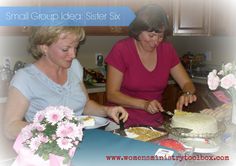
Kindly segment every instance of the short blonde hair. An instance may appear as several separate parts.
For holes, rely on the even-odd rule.
[[[59,38],[60,34],[64,33],[69,34],[74,34],[77,38],[78,41],[80,41],[84,40],[85,36],[85,32],[83,28],[82,27],[74,26],[43,26],[41,27],[32,27],[32,32],[29,38],[29,45],[28,50],[32,55],[35,59],[40,59],[44,54],[40,48],[39,49],[39,45],[45,45],[49,46],[53,43],[57,41]]]

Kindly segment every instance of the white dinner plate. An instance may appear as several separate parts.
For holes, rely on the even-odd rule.
[[[108,125],[110,121],[107,119],[102,117],[94,116],[90,116],[90,117],[94,118],[95,121],[95,125],[93,126],[88,126],[84,128],[86,129],[93,129],[102,127]],[[85,118],[88,117],[88,116],[84,115],[83,116],[79,116],[78,119],[80,120]]]
[[[181,140],[181,141],[185,147],[186,148],[194,148],[194,152],[199,153],[214,153],[218,151],[219,150],[219,146],[214,140],[201,138],[185,138]]]

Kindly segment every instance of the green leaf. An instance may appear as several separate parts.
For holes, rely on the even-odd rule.
[[[44,134],[49,137],[50,137],[54,134],[55,134],[57,128],[57,124],[53,125],[48,123],[45,128],[47,129],[44,130]]]

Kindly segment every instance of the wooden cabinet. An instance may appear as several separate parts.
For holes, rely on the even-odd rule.
[[[25,36],[29,34],[30,33],[30,29],[32,29],[28,26],[15,26],[11,27],[7,26],[0,26],[0,35],[3,36]]]
[[[236,18],[235,20],[236,12],[236,4],[235,0],[218,0],[217,2],[213,4],[213,9],[212,28],[212,34],[216,36],[218,35],[235,36],[236,34]]]
[[[186,108],[184,105],[183,109],[184,111],[193,112],[198,112],[206,108],[214,108],[222,104],[223,103],[219,102],[209,89],[207,84],[195,83],[194,83],[196,90],[197,101],[191,104],[189,104]],[[163,96],[163,100],[162,102],[163,108],[167,111],[169,111],[173,112],[176,108],[176,104],[181,93],[182,92],[180,88],[177,84],[172,84],[168,85],[164,92]]]
[[[209,92],[209,90],[207,84],[194,83],[194,84],[196,88],[196,93],[195,93],[197,97],[197,101],[191,104],[189,104],[186,108],[184,105],[183,110],[190,112],[198,112],[203,109],[208,108],[207,104],[206,103],[205,97]]]
[[[128,33],[128,28],[125,26],[86,26],[88,27],[84,27],[86,35],[91,36],[114,36],[127,35]]]
[[[89,97],[90,99],[95,101],[100,104],[105,105],[107,101],[106,96],[106,92],[100,92],[96,93],[89,93]]]
[[[164,109],[164,110],[173,112],[176,108],[176,104],[181,90],[180,89],[178,85],[176,84],[169,84],[166,88],[164,92],[162,101],[162,105]]]
[[[173,28],[174,28],[173,35],[178,36],[184,35],[189,36],[205,36],[210,35],[210,31],[211,5],[211,0],[173,0]]]

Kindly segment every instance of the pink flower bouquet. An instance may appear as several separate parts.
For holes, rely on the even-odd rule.
[[[231,117],[231,122],[235,124],[236,124],[236,65],[231,63],[226,63],[228,64],[222,65],[222,70],[221,70],[217,73],[216,69],[209,73],[208,78],[208,83],[209,89],[214,90],[216,90],[219,86],[224,89],[225,89],[228,94],[230,95],[231,99],[232,106]]]
[[[21,132],[15,142],[14,148],[18,154],[18,156],[13,164],[14,165],[42,165],[68,165],[80,141],[82,141],[83,133],[83,125],[77,118],[74,114],[72,110],[66,107],[62,106],[49,106],[44,110],[37,112],[32,123],[23,128]],[[26,156],[26,158],[23,157]]]

